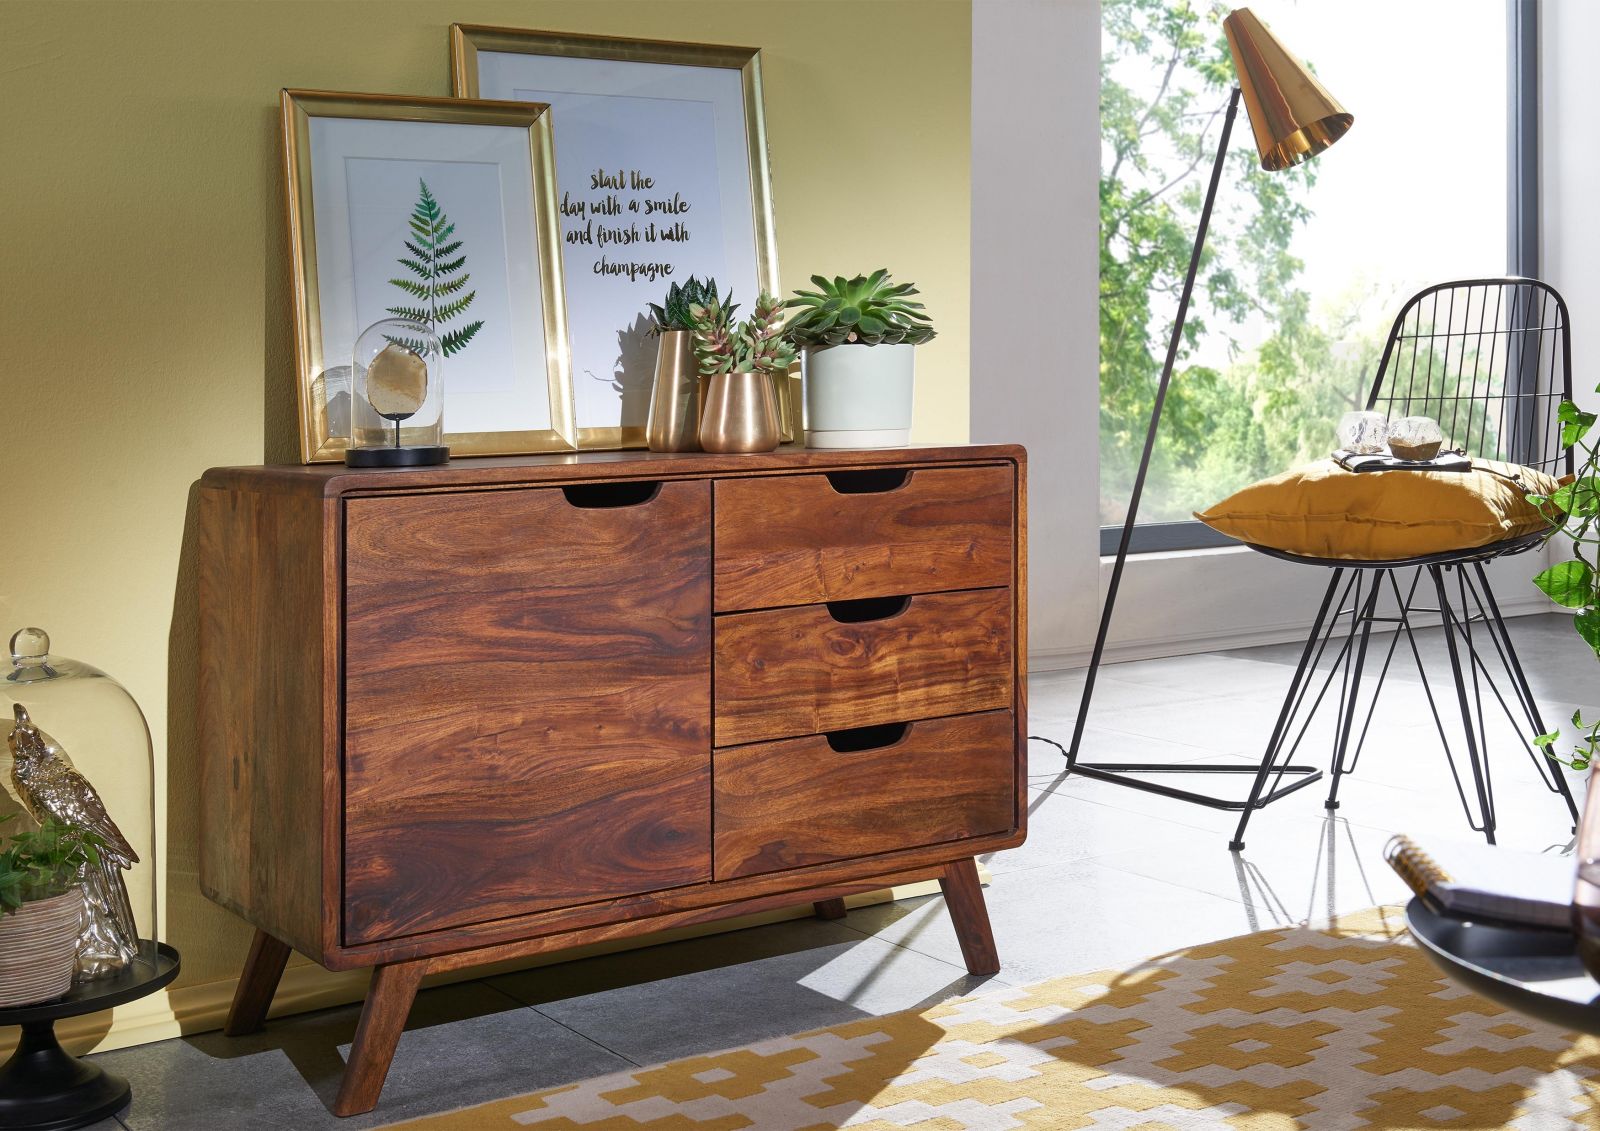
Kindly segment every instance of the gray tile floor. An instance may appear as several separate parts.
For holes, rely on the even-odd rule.
[[[1059,773],[1061,756],[1046,744],[1032,743],[1030,836],[1024,847],[986,860],[994,878],[986,893],[1004,968],[993,980],[967,976],[940,899],[930,898],[855,910],[843,921],[803,920],[424,991],[413,1011],[379,1108],[373,1115],[338,1121],[327,1111],[357,1020],[354,1006],[276,1022],[254,1037],[234,1041],[213,1033],[100,1055],[101,1063],[133,1080],[135,1100],[118,1125],[141,1131],[365,1127],[869,1015],[914,1008],[979,989],[1126,964],[1162,952],[1278,924],[1315,920],[1403,897],[1379,853],[1390,831],[1470,840],[1414,665],[1398,654],[1357,773],[1341,786],[1342,807],[1333,819],[1322,809],[1323,785],[1314,785],[1255,815],[1241,855],[1225,849],[1237,817]],[[1104,760],[1209,761],[1257,758],[1298,655],[1298,646],[1277,646],[1111,666],[1102,675],[1090,729],[1090,756]],[[1571,823],[1556,795],[1541,786],[1513,727],[1492,719],[1489,731],[1503,845],[1556,852],[1568,846]],[[1565,720],[1577,705],[1600,706],[1600,669],[1564,617],[1549,615],[1513,620],[1513,633],[1548,721]],[[1040,674],[1031,681],[1032,731],[1067,740],[1082,688],[1082,673]],[[1300,760],[1327,764],[1329,727],[1313,727]],[[1423,633],[1424,659],[1439,673],[1443,635]]]

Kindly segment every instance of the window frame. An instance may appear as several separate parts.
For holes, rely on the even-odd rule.
[[[1537,278],[1540,268],[1538,42],[1537,0],[1506,0],[1507,24],[1507,88],[1508,110],[1507,149],[1507,272],[1512,275]],[[1129,546],[1130,555],[1238,546],[1238,541],[1193,520],[1135,524]],[[1099,527],[1100,556],[1116,556],[1123,531],[1123,524]]]

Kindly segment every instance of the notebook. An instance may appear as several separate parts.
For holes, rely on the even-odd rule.
[[[1459,918],[1487,918],[1514,924],[1571,930],[1570,908],[1574,893],[1576,861],[1570,856],[1518,853],[1481,844],[1438,843],[1430,856],[1407,837],[1399,834],[1388,841],[1383,856],[1414,892],[1437,910]]]
[[[1331,456],[1340,467],[1353,472],[1369,472],[1399,470],[1425,471],[1464,472],[1472,470],[1472,463],[1469,457],[1459,452],[1443,451],[1431,460],[1417,461],[1403,460],[1389,454],[1357,454],[1344,449],[1338,449]]]

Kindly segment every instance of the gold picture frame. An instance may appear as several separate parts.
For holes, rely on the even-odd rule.
[[[773,213],[772,183],[763,102],[760,50],[755,48],[520,29],[459,23],[450,27],[451,89],[459,98],[482,99],[483,55],[500,54],[721,69],[739,73],[756,286],[775,295],[781,294]],[[644,426],[630,424],[586,426],[580,406],[576,413],[578,447],[589,449],[608,449],[645,446]],[[800,380],[795,375],[779,379],[782,439],[794,441],[801,436]],[[757,296],[737,296],[746,309]],[[555,114],[557,132],[563,119],[559,106]]]
[[[324,322],[326,296],[319,268],[316,201],[313,190],[313,122],[322,119],[344,119],[382,123],[413,123],[504,127],[525,133],[530,215],[524,220],[519,210],[513,218],[536,246],[525,250],[534,265],[539,290],[526,325],[538,327],[539,348],[524,349],[535,372],[541,357],[545,368],[542,394],[531,389],[515,391],[535,398],[529,405],[548,405],[548,427],[465,431],[450,431],[450,365],[445,365],[445,441],[454,456],[501,455],[574,450],[577,446],[557,205],[551,116],[545,104],[285,89],[280,99],[285,159],[285,192],[291,257],[300,451],[303,463],[340,460],[348,440],[330,428],[330,376],[338,370],[338,358],[328,356]],[[525,259],[521,252],[505,246],[504,256]],[[515,143],[516,162],[521,162],[522,142]],[[512,283],[505,284],[509,303]]]

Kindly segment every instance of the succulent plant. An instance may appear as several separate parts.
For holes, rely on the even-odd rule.
[[[693,344],[701,375],[735,372],[786,372],[795,359],[795,351],[783,332],[783,304],[772,295],[763,292],[759,295],[751,319],[736,325],[732,319],[733,306],[724,307],[717,301],[692,306]]]
[[[785,305],[795,312],[785,334],[798,347],[824,347],[850,343],[870,345],[926,342],[936,335],[922,304],[908,299],[919,292],[911,283],[892,284],[887,269],[879,269],[870,276],[837,277],[831,281],[820,275],[812,276],[817,291],[799,290]]]
[[[689,331],[693,329],[692,306],[721,305],[725,301],[719,298],[715,278],[708,278],[703,284],[692,274],[684,283],[672,283],[662,304],[648,303],[655,323],[654,330],[657,334],[668,331]],[[737,309],[736,305],[726,304],[726,313],[730,316]]]

